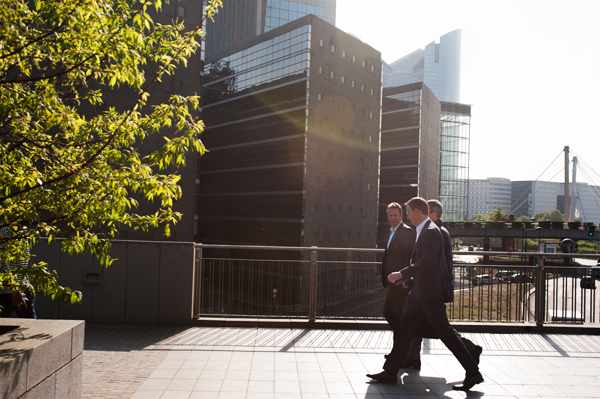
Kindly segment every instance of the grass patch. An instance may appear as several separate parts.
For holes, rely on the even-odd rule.
[[[529,292],[533,287],[533,284],[523,283],[494,283],[496,284],[483,285],[461,290],[455,292],[454,302],[447,305],[448,320],[455,321],[505,322],[522,322],[524,318],[523,300],[526,300]]]

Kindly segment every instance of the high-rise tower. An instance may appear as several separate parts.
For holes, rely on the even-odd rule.
[[[457,29],[440,37],[439,43],[431,42],[423,49],[417,50],[384,67],[384,87],[394,87],[419,82],[425,83],[435,95],[439,101],[456,103],[460,103],[461,37],[461,30]]]

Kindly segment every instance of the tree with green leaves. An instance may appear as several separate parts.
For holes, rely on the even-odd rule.
[[[485,222],[487,221],[487,217],[482,214],[477,214],[473,219],[472,221],[475,222]]]
[[[109,253],[111,242],[120,227],[146,231],[150,228],[160,226],[168,237],[171,228],[182,216],[173,210],[173,204],[181,195],[176,168],[185,165],[185,155],[190,151],[202,153],[206,150],[199,138],[204,126],[197,116],[199,96],[172,95],[166,103],[149,102],[150,88],[180,67],[185,68],[188,58],[198,50],[203,32],[200,26],[191,27],[178,20],[163,25],[152,19],[163,7],[161,0],[0,0],[0,227],[11,231],[1,239],[0,255],[5,264],[28,258],[28,248],[45,236],[50,241],[62,238],[61,250],[71,253],[91,252],[105,267],[111,264]],[[10,285],[18,272],[27,272],[29,279],[39,292],[72,303],[81,300],[81,294],[59,285],[57,274],[44,262],[33,263],[28,270],[8,270],[0,273],[0,282]],[[124,109],[105,104],[103,94],[116,89],[134,93],[135,101]],[[139,148],[154,135],[164,140],[158,149],[142,154]],[[205,18],[210,18],[222,4],[221,0],[205,0]],[[152,211],[138,215],[140,199],[155,203]]]
[[[491,221],[497,222],[508,221],[509,219],[508,215],[503,211],[501,206],[499,204],[496,209],[488,214],[488,220]]]
[[[539,212],[534,215],[534,220],[535,218],[538,222],[543,221],[549,221],[564,222],[564,215],[558,210],[556,209],[550,212]]]

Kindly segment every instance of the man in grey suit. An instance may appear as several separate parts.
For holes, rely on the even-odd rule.
[[[406,285],[400,282],[392,283],[387,280],[390,273],[398,271],[409,265],[412,252],[414,247],[416,234],[413,229],[402,222],[403,213],[401,205],[395,202],[388,204],[387,211],[388,221],[390,225],[390,234],[386,246],[382,261],[382,265],[381,280],[383,287],[388,288],[383,309],[383,315],[390,325],[394,333],[394,341],[397,337],[401,314],[407,297],[410,290]]]
[[[413,278],[413,286],[405,305],[401,319],[399,332],[392,351],[383,366],[384,371],[377,374],[366,374],[372,379],[380,382],[397,383],[397,374],[409,350],[416,332],[423,317],[427,316],[436,335],[448,348],[462,365],[466,372],[466,376],[462,385],[452,386],[456,390],[469,390],[475,385],[484,381],[475,361],[454,331],[447,318],[445,302],[451,301],[453,296],[452,281],[445,259],[442,235],[438,226],[429,219],[427,202],[424,198],[416,197],[406,203],[407,215],[409,219],[417,228],[417,239],[412,256],[411,264],[398,272],[391,273],[387,278],[391,283]]]

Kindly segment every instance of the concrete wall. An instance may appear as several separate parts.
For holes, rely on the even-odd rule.
[[[48,263],[50,268],[58,271],[60,285],[83,292],[83,301],[78,305],[69,305],[53,301],[42,295],[36,296],[36,311],[39,319],[61,319],[84,320],[89,323],[108,324],[163,324],[178,325],[190,323],[192,315],[192,301],[194,254],[194,243],[172,242],[124,241],[113,241],[111,256],[117,258],[109,268],[102,268],[94,257],[88,254],[72,255],[60,251],[59,243],[38,243],[31,252],[36,256],[34,262],[43,261]]]

